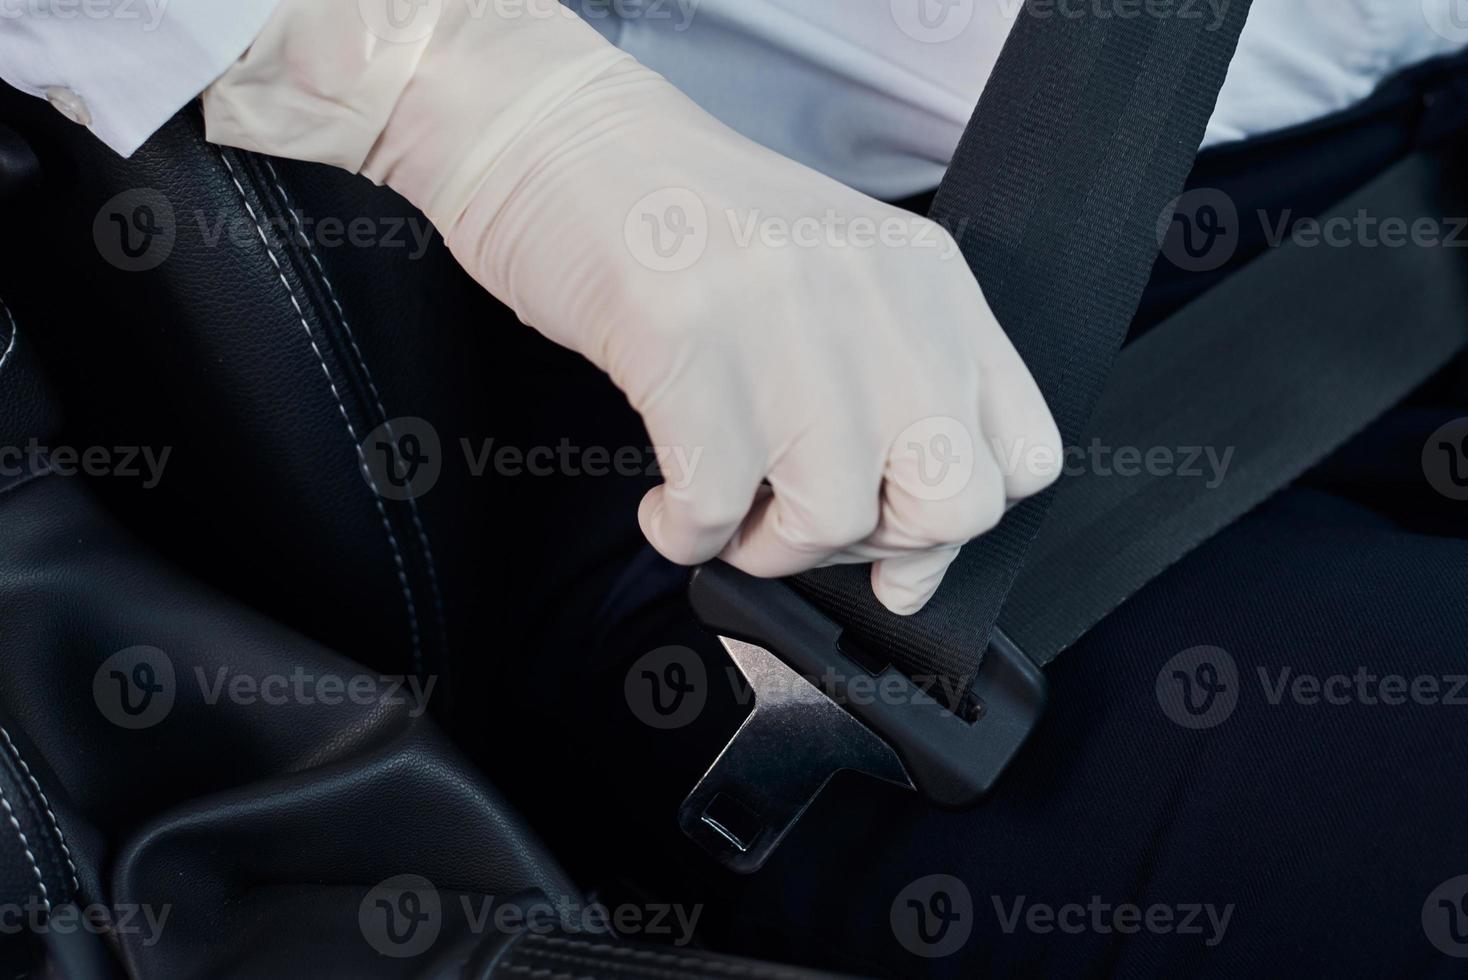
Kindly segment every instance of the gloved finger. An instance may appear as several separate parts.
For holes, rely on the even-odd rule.
[[[882,487],[880,521],[870,537],[861,543],[873,554],[929,551],[965,543],[993,528],[1003,515],[1006,502],[1003,475],[986,442],[972,434],[976,428],[950,418],[926,421],[923,426],[912,426],[893,446]]]
[[[1006,498],[1012,501],[1023,499],[1048,487],[1060,475],[1064,460],[1061,436],[1042,393],[1015,348],[997,327],[984,346],[981,363],[983,379],[979,406],[986,442],[1003,475]]]
[[[908,548],[887,547],[873,544],[868,540],[853,545],[828,557],[819,567],[828,567],[855,564],[869,564],[888,558],[913,556],[918,553]],[[1006,513],[1018,505],[1018,501],[1006,504]],[[946,550],[947,545],[927,550]]]
[[[868,537],[878,522],[880,474],[874,470],[863,475],[861,464],[828,462],[814,457],[785,465],[770,476],[772,492],[762,494],[720,558],[749,574],[761,577],[784,577],[816,567],[841,550]]]
[[[751,509],[762,478],[761,455],[727,432],[679,452],[669,450],[659,451],[664,483],[645,494],[638,511],[639,525],[650,544],[667,559],[681,565],[697,565],[719,555]]]
[[[1002,475],[986,443],[971,437],[966,426],[954,419],[940,418],[909,427],[893,445],[893,455],[883,487],[882,518],[870,537],[826,557],[821,566],[869,563],[948,550],[991,529],[1005,510]]]
[[[887,547],[872,545],[869,540],[856,543],[830,555],[815,567],[819,568],[858,564],[870,564],[884,559],[900,557],[909,557],[930,551],[946,549],[952,545],[945,545],[916,551],[910,548]]]
[[[905,548],[877,547],[865,542],[859,542],[829,556],[816,566],[820,568],[856,564],[869,564],[887,558],[913,555],[913,550]]]
[[[871,575],[872,588],[877,599],[890,611],[898,615],[906,616],[915,614],[929,602],[940,586],[947,571],[961,550],[955,546],[881,560],[873,565]]]

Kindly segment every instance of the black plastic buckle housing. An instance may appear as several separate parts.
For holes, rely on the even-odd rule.
[[[1006,637],[996,634],[964,701],[965,718],[955,714],[890,664],[873,664],[866,650],[858,658],[842,648],[842,629],[781,582],[753,578],[717,561],[695,571],[690,587],[690,601],[703,626],[718,634],[755,689],[756,709],[680,809],[680,823],[688,834],[735,870],[751,871],[759,866],[837,768],[855,768],[897,783],[908,783],[933,804],[949,808],[970,807],[989,791],[1036,725],[1047,701],[1047,685],[1042,671]],[[880,745],[863,746],[856,731],[826,719],[831,705],[838,705],[901,760],[898,774]],[[740,742],[751,740],[787,748],[752,759]],[[774,687],[769,676],[781,663],[789,670],[785,685]],[[720,813],[736,814],[745,831],[731,833]],[[784,704],[760,717],[769,690]],[[842,744],[810,745],[811,739]],[[799,723],[807,715],[817,724]]]

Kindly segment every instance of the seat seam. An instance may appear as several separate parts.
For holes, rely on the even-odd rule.
[[[532,955],[563,965],[567,968],[597,968],[608,967],[608,963],[591,955],[559,950],[540,949],[533,951]],[[645,963],[635,969],[646,980],[675,980],[690,975],[685,971],[691,968],[680,964],[654,961],[655,965]],[[696,968],[705,965],[700,963],[694,967],[695,975],[707,976],[718,971],[698,971]],[[625,970],[629,968],[625,964],[620,967],[611,965],[612,970]]]
[[[589,974],[576,974],[560,972],[548,967],[538,967],[507,961],[498,965],[495,971],[502,970],[513,973],[522,974],[542,980],[597,980]]]
[[[368,465],[361,443],[330,369],[318,345],[295,289],[290,283],[237,173],[227,154],[216,145],[216,152],[229,174],[265,248],[266,252],[306,334],[310,346],[317,359],[344,422],[358,460],[360,469],[372,492],[373,500],[387,538],[396,573],[406,606],[410,633],[414,675],[421,677],[423,673],[420,627],[416,605],[408,579],[402,550],[389,520],[381,493]]]
[[[295,232],[317,272],[326,293],[337,314],[350,348],[361,371],[379,417],[385,427],[390,440],[397,440],[377,386],[329,275],[305,229],[300,215],[296,210],[270,157],[257,156],[268,172]],[[414,495],[409,495],[406,500],[416,535],[423,552],[426,575],[443,652],[447,656],[447,636],[445,608],[433,550]]]
[[[18,334],[18,324],[10,308],[1,297],[0,305],[10,326],[10,335],[4,352],[0,354],[0,371],[4,367],[16,346]]]
[[[675,954],[558,936],[533,935],[529,937],[536,942],[554,946],[560,945],[607,953],[611,955],[718,973],[724,973],[740,976],[797,978],[798,974],[772,967],[731,963],[715,960],[704,960]]]
[[[6,817],[16,834],[26,858],[37,881],[44,910],[49,915],[52,910],[49,895],[39,863],[12,807],[1,786],[0,788],[0,808],[3,808]]]
[[[4,314],[10,325],[10,336],[4,351],[0,353],[0,371],[2,371],[17,344],[19,328],[13,312],[1,296],[0,299],[0,309]],[[0,495],[4,495],[25,485],[40,477],[51,475],[49,461],[44,466],[8,483],[0,484]]]
[[[74,893],[79,894],[80,890],[78,871],[56,816],[50,803],[33,772],[25,761],[7,729],[0,724],[0,735],[41,803],[58,847],[69,870],[71,887]]]

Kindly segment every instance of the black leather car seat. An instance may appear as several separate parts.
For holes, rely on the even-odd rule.
[[[366,665],[439,678],[436,714],[449,719],[456,697],[490,684],[540,625],[575,613],[575,597],[547,593],[544,582],[594,580],[639,544],[632,516],[646,480],[605,480],[599,491],[617,498],[626,520],[580,567],[543,571],[571,559],[542,545],[555,491],[545,481],[496,479],[492,468],[476,474],[470,459],[487,445],[555,445],[574,426],[579,438],[619,445],[642,427],[621,396],[590,366],[525,329],[463,273],[421,214],[395,194],[339,171],[220,149],[204,141],[198,111],[188,108],[126,161],[40,102],[7,89],[0,93],[0,118],[35,153],[38,173],[5,201],[18,235],[6,235],[4,291],[19,316],[47,324],[34,339],[69,409],[69,440],[78,445],[143,446],[169,452],[166,478],[145,489],[138,481],[105,480],[99,489],[122,520],[157,547],[212,583]],[[429,491],[412,498],[386,485],[377,443],[422,419],[433,429],[441,465]],[[474,738],[483,711],[472,704],[456,735]]]
[[[455,916],[464,897],[582,899],[578,887],[490,782],[504,754],[485,718],[513,699],[524,648],[545,622],[589,616],[619,558],[639,546],[632,518],[645,478],[604,481],[627,533],[603,534],[575,561],[543,543],[564,487],[475,473],[463,454],[484,444],[555,445],[573,419],[582,438],[617,446],[641,427],[621,397],[591,366],[537,338],[466,277],[418,213],[394,194],[337,171],[222,150],[205,142],[196,109],[187,109],[125,162],[38,100],[0,89],[1,160],[22,160],[0,180],[11,231],[0,241],[0,340],[14,347],[0,366],[0,446],[29,447],[25,472],[0,484],[0,743],[0,785],[15,817],[0,824],[0,900],[171,911],[161,939],[114,929],[103,942],[0,944],[28,969],[42,952],[63,975],[88,975],[87,956],[116,954],[136,976],[806,976],[799,971],[590,937],[525,931],[490,935]],[[304,707],[219,697],[218,678],[293,675],[415,679],[433,686],[426,713],[411,700]],[[407,873],[429,880],[444,915],[431,955],[397,959],[365,941],[359,908],[395,909],[406,891],[374,899],[374,889]],[[443,461],[432,488],[412,498],[394,490],[373,449],[419,424],[426,419]],[[66,476],[46,465],[46,446],[167,452],[162,478]],[[173,697],[162,719],[135,728],[107,716],[111,698],[144,712],[168,674]],[[585,583],[577,594],[556,593],[548,581]]]
[[[63,417],[20,319],[0,300],[0,446],[26,450],[8,454],[0,488],[0,960],[17,975],[177,977],[699,977],[802,978],[814,974],[682,948],[627,944],[573,911],[586,906],[584,895],[512,808],[427,714],[427,691],[348,659],[210,587],[167,561],[107,512],[86,480],[44,447],[60,445]],[[531,917],[535,909],[573,910],[549,919]],[[518,918],[483,913],[507,906],[521,911]]]

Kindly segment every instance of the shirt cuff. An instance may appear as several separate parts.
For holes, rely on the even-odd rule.
[[[116,152],[127,157],[229,67],[252,42],[274,10],[278,0],[97,0],[83,5],[57,0],[31,0],[8,15],[0,32],[0,77],[16,88],[33,95],[49,98],[66,116],[86,126]]]

